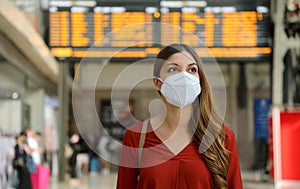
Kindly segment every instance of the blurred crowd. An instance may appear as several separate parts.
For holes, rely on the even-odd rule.
[[[33,173],[35,171],[35,167],[39,165],[44,161],[43,157],[44,149],[41,145],[42,135],[40,132],[35,131],[30,127],[26,127],[23,131],[16,135],[6,133],[0,130],[0,144],[1,148],[0,153],[0,185],[2,189],[11,188],[24,188],[28,189],[32,188],[30,178],[30,173]]]
[[[1,130],[0,133],[0,144],[1,148],[0,153],[0,188],[7,188],[5,187],[12,184],[12,180],[11,179],[13,174],[13,170],[12,163],[14,156],[14,146],[16,145],[16,141],[15,136],[14,136],[10,134],[4,134]]]
[[[49,176],[52,175],[53,164],[58,164],[58,162],[53,161],[43,144],[44,139],[42,134],[30,127],[28,127],[18,134],[9,134],[3,131],[0,131],[0,189],[14,188],[27,189],[35,188],[32,183],[34,178],[32,176],[40,166],[48,167],[50,174]],[[111,163],[105,160],[110,160],[119,156],[121,149],[120,143],[117,142],[109,137],[103,136],[98,140],[96,149],[91,150],[79,133],[74,133],[68,137],[68,141],[66,141],[65,154],[67,169],[67,173],[69,174],[70,178],[75,180],[86,174],[103,174],[105,175],[110,174],[111,170],[115,171]],[[99,158],[99,153],[101,156],[103,159]]]
[[[81,135],[74,132],[70,137],[68,143],[66,143],[65,152],[65,156],[67,160],[67,165],[69,175],[73,179],[79,178],[85,174],[99,174],[108,175],[111,171],[115,171],[112,165],[108,160],[114,162],[118,161],[114,158],[118,159],[121,151],[121,147],[120,142],[122,141],[117,141],[110,137],[105,135],[100,137],[94,149],[91,149],[87,144]]]

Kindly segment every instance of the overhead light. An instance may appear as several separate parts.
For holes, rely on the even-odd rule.
[[[161,1],[160,5],[162,6],[160,7],[166,7],[175,8],[179,8],[183,7],[183,3],[180,1]]]
[[[160,9],[160,12],[163,13],[168,13],[169,12],[169,8],[166,8],[164,7]]]
[[[267,7],[263,6],[259,6],[256,8],[257,12],[264,13],[268,13],[269,11],[269,9]]]
[[[103,7],[102,10],[103,13],[110,13],[111,11],[111,7]]]
[[[204,12],[209,13],[213,12],[212,11],[212,7],[206,7],[204,10]]]
[[[49,4],[50,8],[51,6],[64,7],[71,7],[72,5],[72,1],[50,1]]]
[[[95,7],[94,10],[95,14],[96,13],[102,12],[102,7]]]
[[[0,88],[0,99],[3,100],[16,100],[20,98],[20,93],[17,91],[13,89],[5,88]]]
[[[92,0],[86,1],[79,1],[63,0],[53,0],[49,2],[49,6],[67,7],[76,6],[92,7],[96,6],[97,2]]]
[[[18,92],[12,92],[11,94],[11,98],[15,100],[18,99],[19,99],[20,96]]]
[[[126,11],[126,8],[124,7],[112,7],[111,10],[112,13],[121,13]]]
[[[153,13],[157,12],[157,8],[155,7],[146,7],[145,12],[148,13]]]
[[[197,12],[197,8],[191,7],[183,7],[181,11],[184,13],[196,13]]]
[[[222,8],[220,7],[213,7],[212,10],[213,13],[221,13],[222,12]]]
[[[207,6],[207,2],[205,1],[184,1],[184,6],[195,7],[206,7]]]
[[[75,1],[75,5],[77,6],[81,6],[92,7],[96,6],[96,1]]]
[[[71,10],[71,12],[86,12],[86,8],[84,7],[72,7]]]
[[[49,12],[57,12],[58,10],[58,8],[56,7],[50,7],[49,10]]]
[[[226,7],[222,7],[222,12],[227,13],[232,12],[236,12],[236,7],[232,7],[228,6]]]
[[[160,7],[178,8],[187,7],[205,7],[207,6],[207,2],[205,1],[161,1],[160,5],[162,6]]]

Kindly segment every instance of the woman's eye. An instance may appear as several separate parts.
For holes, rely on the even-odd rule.
[[[197,68],[193,67],[194,68],[190,68],[188,71],[191,73],[196,73],[197,72]]]
[[[168,72],[174,72],[178,70],[177,68],[173,67],[171,68],[170,69],[169,67]]]

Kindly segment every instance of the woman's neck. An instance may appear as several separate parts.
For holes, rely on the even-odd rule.
[[[190,105],[183,108],[178,108],[173,106],[171,107],[165,107],[165,112],[159,116],[155,118],[153,118],[151,123],[154,128],[156,135],[163,141],[167,142],[171,149],[172,148],[176,148],[173,146],[182,146],[181,144],[185,144],[183,146],[187,146],[185,145],[190,142],[191,139],[193,134],[190,129],[189,124],[191,119],[192,113],[192,105]]]
[[[164,119],[163,124],[166,128],[167,127],[172,130],[177,128],[178,126],[182,126],[184,127],[188,125],[192,115],[192,105],[189,105],[182,108],[179,108],[174,106],[170,106],[166,108],[165,118]]]

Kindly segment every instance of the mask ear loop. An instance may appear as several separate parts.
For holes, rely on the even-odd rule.
[[[155,78],[162,82],[163,83],[165,82],[160,78],[157,76],[153,76],[153,78]],[[160,94],[158,95],[162,95],[160,91],[158,89],[157,92]]]
[[[163,83],[165,82],[159,77],[155,76],[155,78],[162,82]]]

